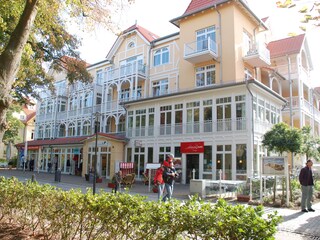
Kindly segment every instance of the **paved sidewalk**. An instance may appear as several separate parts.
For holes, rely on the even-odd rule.
[[[283,222],[278,227],[278,231],[275,237],[276,240],[320,240],[320,202],[312,207],[317,211],[306,213],[301,213],[300,210],[295,210],[283,208],[265,208],[266,214],[277,211],[279,215],[283,216]],[[82,177],[70,175],[61,175],[61,182],[54,182],[54,174],[39,172],[41,173],[17,170],[0,169],[0,176],[10,177],[14,176],[20,180],[25,181],[32,178],[32,174],[40,184],[48,184],[56,186],[65,190],[68,190],[72,188],[77,188],[85,192],[89,189],[92,189],[93,184],[86,181]],[[131,194],[138,194],[146,197],[150,200],[157,201],[157,194],[149,191],[149,187],[137,181],[128,192]],[[173,197],[180,200],[185,200],[189,198],[189,185],[175,184]],[[110,193],[112,189],[107,187],[107,182],[105,179],[104,182],[96,184],[96,192],[102,190]]]

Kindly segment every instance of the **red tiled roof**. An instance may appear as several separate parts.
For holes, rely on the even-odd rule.
[[[134,25],[130,27],[124,31],[122,32],[125,33],[129,32],[135,30],[136,30],[141,34],[150,42],[158,38],[159,38],[159,36],[144,28],[136,24],[134,24]]]
[[[225,2],[225,0],[221,1],[222,0],[192,0],[186,10],[184,14],[182,15],[186,15],[191,13],[196,12],[199,10],[204,9],[208,7],[213,6],[221,2]]]
[[[273,58],[287,55],[291,54],[295,54],[300,52],[302,45],[302,44],[304,40],[305,34],[301,34],[301,35],[296,36],[278,40],[269,43],[267,48],[270,50],[270,57]]]
[[[48,139],[38,140],[28,141],[27,146],[28,144],[28,147],[42,146],[53,145],[60,145],[79,144],[83,144],[83,141],[93,137],[96,136],[93,134],[89,136],[73,137],[69,137],[52,139]],[[111,134],[103,133],[98,133],[99,136],[102,136],[117,140],[124,141],[125,141],[125,137]],[[14,145],[17,147],[24,147],[25,143],[21,143]]]

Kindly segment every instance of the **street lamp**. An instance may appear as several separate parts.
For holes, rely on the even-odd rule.
[[[96,190],[96,185],[97,167],[97,157],[98,139],[98,132],[100,127],[100,123],[98,119],[101,115],[100,112],[97,112],[93,115],[95,116],[95,120],[94,124],[95,128],[95,155],[93,165],[94,170],[93,183],[93,195],[95,194]]]

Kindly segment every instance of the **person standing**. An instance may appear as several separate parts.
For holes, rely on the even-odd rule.
[[[121,188],[122,176],[122,172],[120,169],[115,175],[115,184],[114,193],[117,193],[117,191],[121,192]]]
[[[164,166],[163,168],[162,162],[160,166],[157,170],[155,174],[154,180],[154,184],[157,185],[158,193],[158,200],[160,201],[162,198],[163,193],[165,185],[163,178]]]
[[[172,160],[169,160],[169,167],[165,167],[164,170],[163,175],[163,179],[165,183],[166,194],[163,198],[162,201],[164,201],[164,202],[171,199],[173,192],[174,185],[175,179],[176,176],[178,175],[174,167],[173,162]]]
[[[305,167],[301,169],[299,176],[299,181],[301,185],[302,194],[301,201],[301,211],[304,212],[313,212],[316,210],[312,209],[312,204],[311,202],[313,194],[313,189],[314,183],[313,178],[312,167],[313,163],[312,160],[307,160],[306,165]]]

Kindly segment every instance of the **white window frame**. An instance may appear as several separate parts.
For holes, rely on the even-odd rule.
[[[211,86],[215,84],[216,84],[216,79],[215,77],[216,73],[215,69],[215,65],[206,65],[208,66],[197,67],[195,70],[196,87],[200,87]],[[209,77],[212,73],[212,82],[209,82],[210,78]]]
[[[158,66],[166,64],[170,63],[169,62],[169,58],[170,56],[169,51],[169,47],[164,47],[160,49],[159,49],[154,52],[154,59],[153,57],[154,62],[154,66]]]

